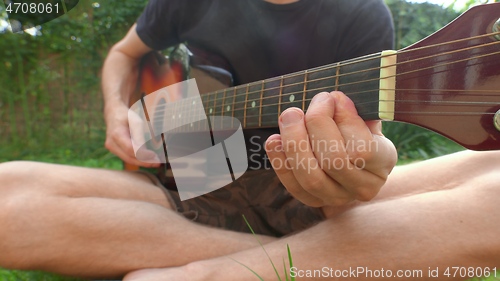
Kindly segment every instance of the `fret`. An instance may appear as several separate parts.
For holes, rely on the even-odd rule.
[[[307,86],[307,82],[308,72],[307,69],[304,73],[303,91],[302,104],[302,110],[305,111],[306,109],[306,100]]]
[[[208,93],[203,96],[203,102],[205,106],[205,114],[208,119],[213,111],[213,108],[211,108],[211,104],[210,99],[212,95],[211,93]],[[200,130],[209,130],[209,123],[207,122],[200,122],[199,124],[199,128],[201,126]]]
[[[186,99],[184,98],[182,98],[181,103],[181,112],[179,116],[179,122],[182,127],[183,132],[186,132],[188,128],[188,127],[184,126],[186,125],[188,120],[187,119],[191,113],[192,109],[191,111],[190,108],[186,106]]]
[[[340,70],[340,62],[336,64],[335,82],[335,91],[338,91],[339,90],[339,86]]]
[[[188,116],[183,117],[184,121],[185,119],[185,123],[186,131],[188,132],[192,131],[194,125],[192,125],[192,121],[195,116],[194,115],[196,111],[191,108],[195,108],[191,105],[193,101],[191,98],[185,98],[185,111],[187,115]]]
[[[173,129],[174,127],[174,132],[176,132],[176,130],[179,126],[178,125],[178,120],[176,119],[176,115],[179,108],[178,104],[177,106],[173,106],[172,110],[168,116],[170,118],[172,126]],[[168,107],[170,107],[169,105]]]
[[[329,66],[325,66],[318,69],[318,71],[310,72],[309,73],[308,91],[306,95],[307,102],[306,103],[306,108],[309,106],[312,99],[315,95],[321,92],[331,92],[335,90],[335,79],[330,79],[337,74],[337,68]]]
[[[197,112],[193,118],[193,131],[199,131],[202,129],[201,126],[200,122],[196,122],[194,121],[200,119],[200,114],[205,114],[206,117],[206,104],[204,100],[207,96],[208,95],[202,95],[200,98],[204,108],[203,112]],[[194,105],[199,102],[198,100],[194,99],[192,103]]]
[[[284,78],[282,75],[280,78],[280,85],[279,94],[278,99],[279,97],[278,104],[278,115],[277,118],[278,116],[278,120],[281,113],[282,113],[281,106],[281,101],[283,94],[283,84]]]
[[[220,94],[220,92],[214,92],[214,98],[213,96],[214,105],[213,107],[214,109],[212,113],[212,117],[213,116],[221,115],[219,113],[220,108],[220,104],[222,101]]]
[[[198,108],[196,105],[196,100],[193,98],[188,98],[187,101],[188,106],[190,107],[189,112],[190,112],[189,117],[189,123],[188,132],[193,132],[195,129],[194,125],[194,120],[196,120],[198,116],[196,115],[200,114],[195,110],[196,111],[191,110],[191,108]]]
[[[232,129],[233,127],[233,122],[232,120],[229,124],[227,117],[231,117],[232,115],[231,113],[234,97],[235,96],[230,94],[233,92],[233,89],[225,89],[224,91],[224,95],[222,107],[222,111],[221,116],[224,118],[221,118],[221,126],[223,130]],[[230,91],[230,93],[229,94],[226,92]]]
[[[234,106],[234,90],[232,89],[228,89],[225,93],[224,102],[222,106],[222,116],[233,116]],[[230,93],[227,93],[227,91],[230,91]]]
[[[259,127],[259,116],[261,104],[260,95],[261,97],[261,83],[252,83],[248,85],[248,88],[246,106],[246,125],[250,127]]]
[[[180,99],[180,104],[177,112],[176,119],[175,119],[177,123],[176,128],[181,132],[185,132],[182,130],[185,130],[184,125],[183,119],[189,111],[187,110],[190,110],[185,107],[185,103],[184,99]]]
[[[242,86],[235,87],[235,92],[234,113],[234,117],[238,119],[239,120],[243,127],[245,127],[245,115],[246,109],[245,111],[246,99],[246,85],[242,85]]]
[[[261,117],[261,127],[274,127],[278,126],[279,106],[279,100],[281,84],[279,80],[273,79],[269,79],[264,82],[263,86],[264,90],[263,91],[263,95],[261,100],[262,104]]]
[[[226,99],[227,89],[224,89],[223,94],[223,100],[222,104],[221,115],[223,115],[225,111],[225,103]]]
[[[180,118],[180,117],[182,114],[183,110],[182,106],[182,102],[181,100],[181,104],[177,106],[174,113],[175,127],[176,128],[179,130],[182,125]]]
[[[233,88],[232,102],[232,106],[231,110],[232,114],[231,117],[232,115],[232,119],[231,123],[233,129],[235,125],[234,123],[235,115],[235,111],[236,95],[236,87]]]
[[[260,99],[259,117],[259,127],[262,127],[262,118],[263,104],[262,106],[263,101],[264,89],[265,80],[262,80]]]
[[[234,100],[235,98],[233,92],[234,94],[234,89],[230,88],[231,89],[226,89],[224,92],[224,96],[222,108],[222,112],[221,116],[222,116],[226,117],[226,118],[221,118],[224,120],[223,129],[228,129],[233,128],[234,122],[235,121],[231,121],[231,123],[227,123],[227,118],[228,117],[232,117],[233,113]]]
[[[194,121],[200,119],[200,114],[205,114],[206,117],[206,113],[205,108],[204,108],[203,112],[196,112],[196,113],[193,117],[192,121],[193,127],[193,131],[200,131],[201,127],[200,122],[196,122]],[[200,99],[202,103],[202,107],[204,105],[203,98],[207,96],[206,95],[202,95],[199,100],[195,98],[193,100],[191,103],[193,106],[200,106],[196,104],[200,102]]]
[[[215,104],[214,115],[212,116],[222,116],[224,111],[223,108],[223,106],[225,91],[217,91],[215,97]],[[221,123],[215,123],[217,124],[212,124],[212,130],[218,130],[223,129],[223,124]],[[223,120],[223,118],[219,118],[222,120]]]
[[[245,96],[244,113],[244,127],[248,126],[247,125],[247,108],[248,96],[249,88],[249,84],[247,84],[246,87]]]
[[[303,79],[301,75],[289,75],[284,77],[283,82],[283,90],[282,95],[280,100],[282,112],[291,107],[295,107],[300,108],[302,107],[302,103],[303,95],[302,96],[303,88]]]

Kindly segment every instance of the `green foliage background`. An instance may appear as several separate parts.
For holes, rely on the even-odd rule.
[[[99,80],[102,63],[110,47],[123,36],[142,10],[147,1],[98,1],[83,0],[66,15],[38,27],[34,36],[27,33],[15,34],[0,26],[0,136],[0,162],[22,159],[82,165],[95,165],[101,167],[120,168],[120,161],[103,148],[105,130],[102,114],[102,100]],[[418,4],[397,0],[386,0],[394,16],[397,49],[407,46],[430,34],[454,19],[460,13],[452,9],[426,3]],[[397,146],[401,160],[427,158],[462,149],[449,141],[432,133],[410,125],[394,124],[386,124],[384,132]],[[0,5],[0,18],[7,18],[3,5]]]
[[[119,161],[103,148],[104,136],[104,124],[102,116],[103,105],[100,89],[100,69],[109,48],[122,37],[141,12],[147,1],[97,1],[81,0],[79,4],[67,14],[36,28],[36,36],[26,33],[14,34],[5,29],[0,29],[0,115],[0,162],[9,160],[22,159],[67,163],[85,164],[83,162],[93,160],[97,166],[116,167]],[[0,18],[6,19],[5,7],[0,3]]]
[[[102,114],[103,104],[100,89],[100,69],[109,48],[122,37],[141,12],[147,0],[123,1],[114,0],[100,1],[81,0],[77,6],[66,15],[38,27],[34,36],[27,33],[13,34],[0,24],[0,158],[0,162],[23,159],[94,167],[121,168],[121,162],[104,148],[105,129]],[[425,37],[454,19],[460,13],[452,9],[426,3],[419,4],[398,0],[385,0],[393,13],[396,30],[396,48],[400,49]],[[407,124],[385,124],[384,132],[396,145],[403,161],[433,157],[461,149],[459,146],[431,132]],[[0,280],[59,280],[63,278],[37,273],[0,270]],[[0,23],[6,18],[5,7],[0,3]],[[472,0],[468,4],[480,2]]]

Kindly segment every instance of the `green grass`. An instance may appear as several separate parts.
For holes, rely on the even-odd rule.
[[[57,275],[44,272],[34,271],[12,271],[8,270],[0,269],[0,280],[3,281],[80,281],[81,279],[66,277],[59,276]]]
[[[62,133],[62,138],[58,139],[53,138],[50,140],[42,137],[34,138],[28,141],[0,141],[0,163],[15,160],[24,160],[64,164],[69,165],[89,167],[113,169],[122,169],[122,163],[120,159],[108,151],[104,146],[104,131],[99,131],[89,136],[72,136],[69,138]]]

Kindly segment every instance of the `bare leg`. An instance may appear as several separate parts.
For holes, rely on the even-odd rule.
[[[463,151],[461,152],[447,155],[429,160],[395,167],[387,182],[376,197],[372,200],[368,202],[355,201],[345,206],[335,207],[325,207],[324,210],[328,217],[333,217],[341,213],[354,207],[376,203],[383,201],[424,193],[442,190],[451,189],[464,184],[471,179],[476,177],[480,177],[487,171],[500,169],[500,152],[497,151],[485,152]]]
[[[0,267],[16,269],[38,269],[76,276],[100,277],[119,276],[136,269],[177,266],[197,260],[210,258],[257,246],[255,239],[250,235],[204,227],[188,221],[172,211],[164,193],[144,175],[120,171],[112,171],[28,162],[12,162],[0,164]],[[275,239],[261,237],[267,242]]]
[[[385,279],[393,280],[397,274],[411,274],[404,279],[460,280],[469,278],[446,278],[444,269],[453,266],[492,268],[500,264],[500,225],[496,222],[500,216],[500,156],[500,152],[484,153],[463,153],[430,161],[414,166],[420,170],[402,169],[394,175],[395,181],[388,184],[390,188],[404,188],[410,196],[403,196],[404,192],[388,191],[386,198],[348,210],[343,213],[299,234],[284,238],[266,245],[266,249],[279,268],[283,279],[282,261],[287,255],[285,246],[289,243],[294,260],[295,273],[305,276],[307,270],[320,270],[324,268],[336,270],[348,270],[348,275],[338,280],[384,279],[385,278],[370,278],[369,274],[350,275],[349,269],[359,267],[371,270],[391,270],[392,276]],[[255,276],[247,269],[227,257],[198,262],[177,268],[136,272],[128,275],[126,281],[168,280],[256,280]],[[278,280],[261,248],[256,248],[229,255],[234,259],[246,265],[258,273],[266,280]],[[439,278],[430,278],[429,269],[439,268]],[[325,275],[305,279],[309,280],[325,280]],[[418,190],[419,185],[424,192]]]

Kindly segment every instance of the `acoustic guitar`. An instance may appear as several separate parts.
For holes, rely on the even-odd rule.
[[[267,128],[277,127],[279,114],[290,107],[297,107],[306,111],[313,96],[322,91],[342,91],[353,100],[360,116],[365,120],[381,120],[411,123],[439,133],[469,149],[476,150],[500,150],[500,2],[473,7],[445,27],[428,37],[400,51],[387,51],[247,84],[230,87],[231,76],[224,68],[224,60],[211,61],[197,50],[193,56],[188,49],[181,48],[167,59],[157,53],[151,53],[144,58],[140,82],[141,88],[140,95],[146,95],[171,84],[182,81],[189,77],[205,77],[197,80],[206,116],[229,116],[239,119],[244,129]],[[150,122],[172,122],[166,116],[160,116]],[[138,168],[126,165],[126,169]]]

